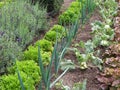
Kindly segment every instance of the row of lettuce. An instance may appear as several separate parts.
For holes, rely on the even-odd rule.
[[[46,66],[49,64],[54,45],[57,39],[58,43],[61,39],[62,38],[66,36],[67,32],[69,32],[69,30],[64,27],[60,25],[54,25],[45,35],[43,38],[44,39],[39,40],[32,45],[29,46],[28,49],[23,52],[23,56],[22,60],[15,60],[16,63],[10,67],[8,69],[8,73],[6,75],[2,75],[0,78],[0,89],[3,90],[19,90],[23,88],[20,85],[19,73],[20,73],[20,77],[22,78],[22,81],[26,90],[35,90],[36,85],[37,86],[41,79],[41,72],[38,63],[38,46],[40,46],[40,50],[43,64]],[[76,19],[78,19],[80,15],[80,13],[82,6],[81,6],[83,2],[79,2],[78,0],[73,2],[72,2],[70,6],[64,13],[59,16],[59,23],[66,23],[66,24],[70,23],[74,23]]]

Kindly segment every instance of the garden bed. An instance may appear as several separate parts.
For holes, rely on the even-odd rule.
[[[45,90],[43,89],[50,90],[106,90],[111,89],[115,90],[119,90],[119,49],[119,40],[120,42],[119,32],[120,14],[119,16],[120,9],[118,9],[117,14],[115,13],[117,5],[114,0],[107,0],[103,2],[95,0],[94,1],[88,0],[65,0],[63,5],[59,13],[54,15],[53,17],[47,15],[43,8],[38,8],[37,4],[33,5],[27,2],[21,2],[20,4],[24,6],[24,9],[21,7],[26,13],[20,14],[22,12],[21,10],[19,14],[15,13],[17,19],[20,20],[20,24],[14,25],[11,23],[10,25],[3,21],[7,19],[0,20],[0,21],[5,24],[1,25],[3,31],[0,31],[0,39],[2,43],[1,37],[2,38],[10,40],[8,47],[6,42],[5,46],[4,44],[0,44],[0,49],[4,52],[0,53],[0,59],[4,59],[5,56],[1,54],[9,51],[10,55],[7,56],[6,60],[11,60],[7,63],[2,61],[4,68],[2,66],[0,73],[1,73],[0,90],[5,90],[2,88],[13,90],[13,89],[30,90]],[[17,6],[17,2],[11,3],[11,0],[4,4],[9,5],[10,9],[6,9],[4,13],[4,5],[0,7],[3,13],[1,17],[3,17],[6,12],[8,15],[14,11],[12,4]],[[42,23],[39,23],[39,19],[43,19],[39,17],[40,12],[42,12],[42,16],[44,16],[44,20]],[[27,19],[19,15],[31,15]],[[21,48],[17,56],[15,52],[20,48]],[[5,16],[8,18],[8,23],[13,18]],[[12,33],[6,31],[10,29]],[[44,27],[48,25],[50,26],[48,28]],[[15,43],[13,47],[11,42]],[[14,84],[11,80],[15,80]],[[11,83],[11,86],[6,84]],[[18,29],[19,33],[15,31]],[[13,52],[11,48],[15,49]],[[21,22],[26,21],[24,24]],[[48,29],[50,31],[44,31]],[[13,84],[16,87],[12,87]],[[2,37],[5,35],[6,38]],[[24,31],[22,33],[21,29]],[[10,38],[7,37],[8,34]],[[33,25],[31,22],[32,19]],[[30,33],[30,35],[26,35]],[[4,85],[3,80],[5,83]],[[4,40],[2,41],[8,41]]]

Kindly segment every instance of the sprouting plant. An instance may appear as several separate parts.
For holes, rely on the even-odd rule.
[[[87,80],[86,78],[81,84],[81,82],[75,83],[72,90],[86,90]]]

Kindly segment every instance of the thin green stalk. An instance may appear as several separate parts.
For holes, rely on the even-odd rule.
[[[52,84],[51,82],[50,88],[52,88],[55,84],[58,80],[59,82],[59,79],[70,69],[68,68],[55,80]]]
[[[18,80],[19,78],[20,85],[22,89],[22,90],[26,90],[25,89],[22,79],[18,70],[18,68],[17,68]]]
[[[86,90],[87,80],[88,79],[85,79],[82,86],[82,90]]]
[[[44,81],[45,86],[47,86],[47,80],[45,76],[46,76],[46,72],[43,65],[41,56],[40,51],[40,46],[38,46],[38,56],[39,66],[41,71],[42,77],[43,83]]]

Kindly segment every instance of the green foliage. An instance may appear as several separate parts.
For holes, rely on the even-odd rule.
[[[54,31],[55,31],[61,34],[66,32],[64,31],[66,30],[63,26],[59,25],[55,25],[49,30]]]
[[[73,1],[75,2],[72,2],[69,8],[77,8],[81,9],[81,3],[77,1]]]
[[[84,3],[88,0],[75,0],[83,3]]]
[[[75,69],[75,65],[71,60],[63,59],[60,63],[60,69],[63,70],[67,69],[67,68],[71,69]]]
[[[50,41],[54,44],[58,38],[59,41],[61,36],[59,32],[58,34],[56,31],[48,31],[45,35],[45,37],[44,38],[49,41]]]
[[[66,11],[62,14],[59,16],[59,23],[65,23],[66,24],[73,23],[77,20],[78,16],[79,15],[76,15],[74,11],[70,10]]]
[[[20,84],[17,73],[14,75],[10,74],[8,75],[4,75],[0,77],[0,90],[22,90],[22,87],[21,89]],[[23,83],[25,87],[25,90],[35,90],[33,78],[32,80],[30,76],[29,78],[25,73],[21,72],[21,74],[20,72]]]
[[[87,67],[87,62],[91,60],[93,64],[97,66],[97,68],[98,66],[101,71],[102,67],[101,64],[103,63],[102,59],[99,58],[97,54],[99,54],[99,50],[98,52],[95,52],[95,49],[96,47],[94,42],[90,40],[89,39],[86,43],[82,42],[79,42],[81,43],[77,45],[81,47],[84,49],[84,53],[82,53],[76,48],[74,48],[74,51],[78,61],[80,65],[81,70],[82,69],[86,69]]]
[[[62,24],[60,23],[64,24],[75,23],[76,20],[78,20],[76,19],[80,17],[81,3],[82,2],[73,1],[75,2],[72,2],[70,6],[64,13],[59,16],[59,23]]]
[[[41,54],[43,65],[45,66],[49,65],[51,58],[51,52],[42,52]]]
[[[25,60],[21,61],[16,61],[16,64],[13,66],[9,68],[8,67],[8,72],[12,74],[15,74],[16,73],[16,69],[18,69],[20,73],[22,72],[26,74],[28,78],[29,77],[34,81],[34,85],[38,83],[40,80],[41,79],[40,74],[40,70],[38,65],[37,67],[37,63],[36,63],[32,60]]]
[[[13,1],[14,0],[3,0],[1,1],[0,2],[0,8],[1,8],[5,5]]]
[[[109,46],[110,44],[110,40],[113,40],[115,34],[113,29],[112,29],[108,23],[106,26],[106,23],[98,21],[97,21],[93,23],[92,24],[92,33],[94,36],[92,41],[96,47],[100,45],[105,46]]]
[[[52,88],[59,79],[70,69],[68,68],[74,68],[74,67],[73,63],[69,62],[65,62],[66,65],[67,63],[67,70],[66,67],[63,67],[63,69],[66,69],[56,80],[51,83],[51,77],[55,74],[57,74],[60,66],[60,63],[62,59],[65,54],[66,51],[68,47],[71,43],[72,39],[75,35],[78,29],[79,22],[78,24],[77,20],[76,23],[72,25],[69,29],[67,34],[65,38],[65,40],[61,40],[61,42],[57,43],[58,42],[54,43],[55,45],[54,44],[54,49],[52,53],[50,62],[48,66],[49,67],[44,67],[43,65],[41,55],[43,54],[40,54],[41,51],[39,47],[38,50],[39,52],[38,51],[39,64],[41,71],[42,77],[42,81],[44,82],[41,82],[39,90],[40,89],[43,87],[44,84],[45,89],[50,90],[50,88]],[[54,35],[51,35],[49,36],[53,38],[55,36],[55,38],[52,40],[56,39],[56,35],[58,36],[59,38],[59,35],[57,35],[58,33],[55,31],[50,30],[49,33],[50,35],[51,33],[51,31]],[[54,72],[51,70],[52,68],[53,65],[55,68],[55,72]],[[45,36],[46,38],[46,35]]]
[[[71,90],[86,90],[87,80],[86,78],[83,82],[84,83],[78,82],[79,83],[74,83],[73,89]]]
[[[56,83],[55,86],[57,90],[61,89],[62,90],[70,90],[70,87],[63,84],[63,80],[58,80],[60,81]]]
[[[22,46],[26,46],[26,44],[28,44],[33,38],[33,36],[38,35],[39,32],[42,28],[42,30],[46,29],[47,25],[46,27],[47,20],[46,22],[46,10],[38,6],[38,4],[34,5],[30,5],[32,4],[26,2],[22,0],[17,0],[14,2],[10,2],[12,3],[5,5],[2,9],[1,7],[0,13],[1,11],[0,16],[1,19],[0,20],[1,25],[0,23],[0,32],[2,29],[2,32],[9,32],[13,33],[14,39],[16,40],[13,40],[19,42],[19,45]],[[9,36],[10,38],[10,35]]]
[[[98,0],[95,1],[96,3],[100,8],[100,12],[102,16],[105,20],[106,22],[106,18],[107,19],[111,18],[114,13],[115,12],[117,7],[115,6],[117,6],[117,2],[114,1],[116,0],[105,0],[103,4],[103,1],[101,0],[98,1]]]
[[[24,53],[24,59],[27,60],[35,60],[33,61],[38,62],[38,47],[30,46],[29,45],[28,50],[27,49]],[[46,66],[48,65],[50,61],[51,53],[50,51],[46,52],[41,50],[41,53],[42,61],[45,67]]]
[[[37,47],[40,46],[41,50],[51,52],[53,51],[53,47],[51,42],[45,39],[43,39],[38,41],[35,43],[36,48]]]
[[[38,48],[33,46],[29,46],[27,51],[26,49],[24,52],[24,59],[27,60],[33,60],[37,62],[38,60]]]
[[[0,8],[4,6],[4,2],[0,2]]]
[[[21,59],[22,55],[22,49],[19,45],[18,47],[18,43],[13,41],[12,34],[10,39],[10,37],[8,37],[9,32],[8,34],[6,33],[2,33],[4,34],[0,34],[0,73],[3,72],[5,72],[6,67],[11,66],[13,62],[14,58],[16,58]]]

